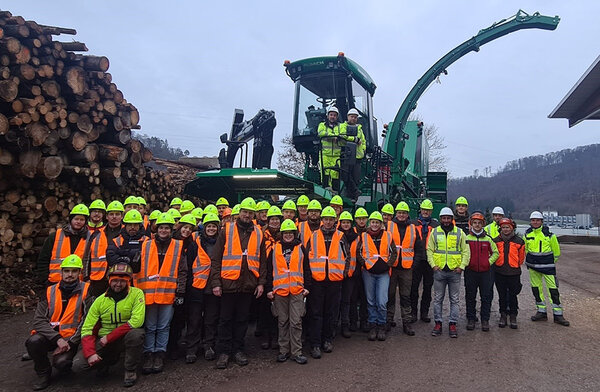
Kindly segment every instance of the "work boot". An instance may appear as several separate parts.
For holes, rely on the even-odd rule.
[[[411,313],[409,320],[409,323],[415,323],[418,319],[416,311],[415,313]]]
[[[229,356],[230,355],[222,353],[224,354],[220,354],[217,361],[216,366],[217,369],[226,369],[228,365],[229,360]]]
[[[311,357],[315,359],[320,359],[322,355],[321,352],[320,347],[316,346],[311,349]]]
[[[50,382],[51,373],[51,369],[46,372],[37,374],[37,379],[32,385],[33,390],[38,391],[36,390],[41,390],[45,389],[49,386]]]
[[[204,359],[208,361],[211,361],[215,359],[216,358],[216,354],[213,348],[212,347],[208,347],[205,352],[204,355]]]
[[[469,319],[467,323],[466,329],[470,331],[474,330],[475,328],[475,320],[471,319]]]
[[[403,326],[403,331],[406,335],[410,336],[414,336],[415,334],[415,333],[410,323],[404,323]]]
[[[123,386],[125,387],[129,387],[133,386],[136,382],[137,378],[137,374],[136,371],[130,371],[126,370],[125,372]]]
[[[164,362],[165,352],[158,352],[154,354],[154,358],[153,362],[152,371],[154,373],[159,373],[163,371],[164,366]]]
[[[327,353],[331,353],[333,350],[333,346],[332,342],[328,341],[325,341],[323,344],[323,352]]]
[[[370,330],[370,328],[368,322],[364,321],[361,321],[359,326],[361,331],[365,333],[369,332]]]
[[[435,322],[435,325],[431,333],[432,336],[437,337],[435,336],[440,336],[442,332],[442,323],[440,322]]]
[[[487,320],[482,320],[481,325],[481,327],[482,331],[487,332],[491,329],[490,328],[489,321]]]
[[[152,352],[145,352],[143,356],[143,360],[142,373],[144,374],[148,374],[152,373],[153,365],[154,361]]]
[[[449,323],[449,336],[452,338],[457,338],[458,336],[457,330],[456,323]]]
[[[246,356],[243,352],[238,352],[234,355],[234,359],[237,365],[240,366],[244,366],[248,365],[249,362]]]
[[[374,341],[377,339],[378,329],[376,326],[372,326],[370,330],[369,329],[368,340],[370,341]]]
[[[351,338],[352,335],[348,326],[342,326],[342,328],[341,333],[344,338]]]
[[[429,323],[431,322],[431,318],[426,314],[425,315],[421,314],[421,318],[420,318],[422,322]]]
[[[380,325],[377,331],[377,335],[376,333],[377,339],[379,341],[385,341],[387,337],[387,334],[384,325]]]
[[[307,363],[307,359],[304,355],[300,354],[301,355],[294,356],[292,359],[297,363],[302,365]]]
[[[507,324],[507,314],[505,313],[501,313],[498,325],[501,328],[505,328]]]
[[[510,317],[510,328],[512,329],[516,329],[518,328],[517,321],[517,315],[515,314],[511,314]]]
[[[282,354],[284,353],[277,354],[276,361],[281,363],[285,362],[290,358],[290,354],[288,353]]]
[[[531,316],[531,320],[535,322],[536,321],[547,321],[547,313],[545,312],[536,311],[535,315]]]
[[[566,320],[563,316],[564,315],[554,315],[554,323],[556,323],[565,326],[569,326],[570,324],[570,322]]]

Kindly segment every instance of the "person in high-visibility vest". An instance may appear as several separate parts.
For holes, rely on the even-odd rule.
[[[241,201],[239,216],[236,222],[229,223],[223,228],[218,237],[211,258],[211,271],[210,282],[214,295],[221,298],[221,309],[219,319],[217,349],[219,355],[216,366],[219,370],[228,367],[229,360],[231,355],[239,366],[246,366],[249,362],[245,353],[245,336],[247,332],[249,314],[253,295],[257,298],[263,294],[266,277],[266,266],[260,263],[260,247],[263,235],[259,226],[253,224],[253,219],[257,203],[249,197]]]
[[[296,215],[297,209],[296,205],[293,200],[286,200],[281,209],[282,213],[282,219],[284,220],[288,219],[292,220],[296,225],[297,221]]]
[[[390,268],[395,264],[398,254],[391,233],[384,229],[382,214],[376,211],[369,216],[369,228],[361,237],[357,250],[357,261],[363,267],[362,276],[364,283],[365,293],[367,298],[370,328],[368,340],[373,341],[377,340],[382,341],[386,340],[386,319],[390,274]]]
[[[305,247],[306,247],[312,233],[316,230],[321,226],[321,216],[322,206],[318,200],[311,200],[307,207],[308,214],[307,216],[307,220],[298,222],[299,236]]]
[[[339,215],[342,213],[343,209],[343,200],[341,196],[337,195],[335,195],[330,201],[330,205],[335,211],[339,219]]]
[[[322,185],[327,188],[339,191],[340,187],[340,174],[339,170],[341,150],[341,141],[343,128],[339,121],[339,111],[334,105],[327,110],[327,120],[319,124],[317,131],[319,137],[321,141],[321,152],[319,156],[322,178]]]
[[[143,223],[141,215],[137,210],[129,210],[124,219],[124,226],[119,236],[110,241],[106,251],[106,260],[109,268],[120,263],[124,263],[130,265],[134,273],[139,273],[141,266],[140,258],[142,243],[148,238],[142,225]]]
[[[144,357],[142,370],[145,374],[162,372],[169,338],[170,323],[174,312],[174,307],[183,305],[187,278],[187,264],[185,259],[182,255],[183,247],[181,241],[172,238],[173,228],[175,221],[169,213],[163,213],[157,220],[158,231],[155,238],[144,241],[141,252],[141,265],[140,272],[134,275],[134,286],[143,290],[145,297],[146,310],[145,324]]]
[[[45,294],[38,303],[32,324],[33,330],[25,343],[29,356],[34,362],[34,367],[37,377],[33,384],[33,390],[45,389],[50,383],[53,366],[63,374],[69,372],[81,338],[81,325],[94,298],[89,295],[89,284],[82,282],[79,278],[83,266],[80,256],[72,254],[64,258],[60,265],[60,281],[45,290]],[[52,353],[51,357],[52,361],[48,359],[48,352]]]
[[[494,239],[499,236],[500,232],[500,227],[499,223],[502,218],[504,218],[505,214],[503,208],[499,206],[495,206],[492,211],[492,215],[493,221],[484,228],[490,237]]]
[[[529,271],[530,281],[537,308],[535,315],[531,316],[531,321],[547,321],[547,316],[546,303],[544,298],[543,287],[543,281],[546,281],[546,286],[550,294],[551,303],[553,314],[554,322],[564,326],[569,326],[570,324],[564,317],[558,289],[558,282],[556,278],[556,263],[560,256],[560,247],[556,236],[543,223],[543,215],[538,211],[533,211],[530,216],[530,226],[526,231],[524,236],[526,256],[525,263]]]
[[[106,214],[107,223],[104,227],[104,232],[109,243],[115,238],[121,234],[121,230],[123,226],[122,222],[124,215],[124,207],[121,202],[117,201],[111,201],[106,208]]]
[[[361,275],[357,271],[357,263],[356,254],[358,243],[360,240],[359,235],[352,226],[353,219],[352,214],[347,211],[343,211],[339,217],[339,229],[344,235],[346,243],[349,244],[350,258],[350,266],[347,277],[342,281],[342,293],[340,310],[341,316],[341,332],[343,337],[348,338],[352,336],[351,332],[356,331],[356,324],[358,320],[357,307],[357,299],[358,295],[357,282]]]
[[[355,310],[357,306],[358,308],[359,329],[365,333],[369,332],[368,315],[368,306],[364,289],[364,283],[362,277],[362,268],[357,267],[354,276],[356,276],[355,287],[355,291],[352,297],[350,306],[351,310],[351,315]],[[364,208],[360,207],[355,212],[354,218],[355,224],[355,231],[359,236],[368,230],[368,219],[369,215]],[[351,324],[351,332],[352,330],[352,322]]]
[[[308,208],[307,208],[310,202],[310,200],[306,195],[302,195],[297,198],[296,204],[298,215],[298,222],[306,221],[308,218]]]
[[[224,213],[225,209],[229,207],[229,203],[227,199],[223,197],[220,197],[215,203],[217,211],[216,212],[220,219],[222,219],[223,211]],[[214,211],[210,211],[208,212],[212,212]]]
[[[305,312],[305,299],[308,295],[311,282],[311,275],[308,254],[297,235],[297,227],[292,220],[287,219],[281,225],[281,241],[277,242],[269,252],[266,259],[271,261],[267,264],[267,283],[265,287],[267,298],[273,302],[274,313],[278,320],[278,339],[279,353],[277,357],[277,362],[285,362],[291,357],[297,364],[307,364],[307,359],[302,352],[302,317]]]
[[[131,210],[131,209],[135,209],[138,210],[139,206],[139,201],[137,196],[135,196],[131,195],[126,198],[123,203],[125,211],[125,213]]]
[[[183,202],[182,198],[176,197],[171,200],[169,207],[174,209],[179,210]]]
[[[450,208],[444,207],[440,212],[441,225],[434,229],[429,237],[427,245],[427,259],[434,272],[434,317],[435,325],[431,336],[439,336],[442,332],[443,312],[443,303],[447,286],[450,302],[449,329],[449,337],[458,338],[457,325],[459,314],[459,299],[461,274],[469,263],[470,257],[470,251],[466,241],[466,236],[463,231],[455,226],[453,222],[454,214]]]
[[[310,334],[311,356],[316,359],[321,358],[321,346],[324,352],[329,353],[333,351],[334,328],[338,317],[341,298],[342,281],[348,274],[350,266],[350,250],[343,233],[336,229],[337,214],[333,208],[329,206],[324,208],[321,214],[322,226],[311,234],[306,247],[309,256],[310,268],[313,280],[311,293],[309,298],[310,304]]]
[[[391,221],[395,214],[394,206],[390,203],[385,203],[387,204],[383,205],[380,212],[383,220],[383,228],[387,228],[389,222]]]
[[[356,199],[360,194],[358,187],[360,183],[361,173],[361,167],[362,161],[365,156],[366,148],[366,141],[362,127],[362,125],[358,123],[359,113],[356,108],[351,108],[347,114],[347,121],[342,124],[343,129],[342,134],[346,135],[346,140],[356,143],[356,151],[355,155],[356,161],[354,165],[349,168],[349,172],[345,175],[343,179],[347,188],[349,198]],[[347,131],[349,124],[350,126],[357,125],[357,132],[356,136],[348,136],[348,131]]]
[[[469,232],[469,219],[470,215],[468,211],[468,202],[466,198],[461,196],[456,199],[455,203],[454,220],[454,225],[460,229],[466,234],[470,233]]]
[[[407,203],[402,201],[395,206],[396,215],[388,224],[388,230],[392,235],[398,253],[398,257],[391,269],[389,290],[388,295],[386,331],[389,331],[395,324],[394,320],[396,305],[396,291],[398,288],[400,303],[403,332],[409,336],[414,336],[415,334],[410,322],[412,318],[411,298],[410,298],[412,283],[412,271],[415,252],[420,250],[418,248],[421,244],[419,240],[419,232],[409,219],[409,215],[410,209]]]
[[[73,207],[69,216],[69,223],[50,235],[45,241],[38,257],[36,272],[39,280],[47,285],[58,283],[61,277],[60,265],[63,259],[71,254],[76,254],[83,259],[89,232],[86,223],[89,216],[89,210],[84,204],[80,204]]]
[[[92,202],[88,207],[90,215],[87,223],[88,229],[92,232],[102,229],[105,225],[106,207],[105,203],[102,200],[98,199]]]

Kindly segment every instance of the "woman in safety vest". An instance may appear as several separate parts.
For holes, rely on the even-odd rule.
[[[355,332],[358,318],[356,303],[357,293],[357,278],[361,277],[356,272],[356,251],[359,240],[359,236],[352,226],[353,217],[348,211],[342,211],[339,217],[339,225],[338,229],[343,233],[347,244],[349,244],[350,254],[350,265],[347,277],[343,280],[342,287],[342,293],[340,310],[341,316],[341,328],[342,336],[346,338],[351,338],[351,330]],[[354,302],[355,306],[351,308],[351,302]]]

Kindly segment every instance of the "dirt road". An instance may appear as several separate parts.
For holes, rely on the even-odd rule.
[[[243,369],[233,364],[225,371],[214,370],[214,363],[201,360],[192,366],[180,362],[169,362],[164,373],[159,375],[141,376],[133,391],[190,391],[194,390],[247,391],[309,390],[330,391],[376,391],[380,390],[445,391],[497,390],[502,391],[600,391],[600,366],[597,358],[600,351],[598,336],[600,320],[600,246],[562,245],[563,252],[558,269],[560,288],[566,318],[571,321],[571,327],[562,327],[550,321],[535,323],[528,320],[535,310],[527,273],[522,276],[524,287],[520,298],[519,330],[497,328],[497,301],[493,306],[491,332],[485,333],[480,330],[466,331],[464,316],[459,326],[459,339],[449,339],[445,323],[443,336],[435,338],[430,336],[431,324],[415,323],[416,337],[407,337],[396,328],[386,342],[368,342],[365,334],[357,333],[351,339],[336,338],[334,352],[318,360],[309,359],[308,365],[301,366],[291,362],[279,364],[274,361],[276,350],[262,351],[250,332],[247,338],[251,363]],[[0,320],[0,344],[3,348],[0,352],[0,391],[28,391],[33,372],[32,363],[19,361],[28,332],[31,313]],[[48,391],[79,391],[90,388],[95,391],[114,391],[121,388],[122,367],[117,365],[105,379],[97,379],[94,372],[77,372],[68,379],[55,381]],[[460,310],[464,315],[464,295]]]

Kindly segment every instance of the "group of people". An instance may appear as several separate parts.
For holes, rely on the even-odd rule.
[[[430,323],[431,290],[433,286],[433,336],[441,336],[444,317],[442,310],[446,290],[450,300],[448,336],[458,337],[460,280],[464,270],[467,330],[473,330],[477,324],[476,301],[479,290],[481,329],[488,332],[494,284],[499,295],[499,327],[517,328],[521,265],[527,264],[537,308],[533,321],[547,320],[542,279],[550,292],[554,322],[566,326],[555,277],[560,249],[556,238],[543,223],[543,217],[538,211],[531,213],[531,226],[521,238],[515,231],[516,226],[499,206],[493,210],[493,222],[486,226],[481,212],[468,213],[468,201],[463,197],[457,198],[454,211],[447,207],[440,209],[439,221],[431,217],[435,206],[429,199],[422,200],[417,218],[411,221],[408,203],[388,204],[370,214],[363,208],[345,212],[341,196],[334,196],[326,207],[302,194],[297,200],[286,200],[281,207],[247,198],[231,208],[225,197],[200,209],[189,200],[173,199],[167,212],[147,211],[144,198],[133,196],[106,204],[99,200],[74,206],[65,225],[47,239],[38,259],[37,274],[48,286],[36,309],[31,335],[25,343],[38,377],[33,386],[36,391],[49,386],[53,366],[61,373],[68,373],[80,345],[88,366],[103,374],[125,353],[124,386],[135,385],[139,366],[144,374],[162,372],[167,351],[175,357],[184,349],[186,363],[195,363],[200,355],[206,360],[216,360],[216,368],[225,369],[232,361],[241,366],[248,365],[245,343],[249,320],[256,318],[256,336],[262,337],[261,348],[278,348],[277,362],[307,363],[302,344],[308,345],[312,359],[333,351],[336,334],[349,339],[358,329],[367,333],[368,341],[384,341],[396,322],[396,295],[400,301],[400,320],[404,334],[415,336],[412,324],[419,320]]]

